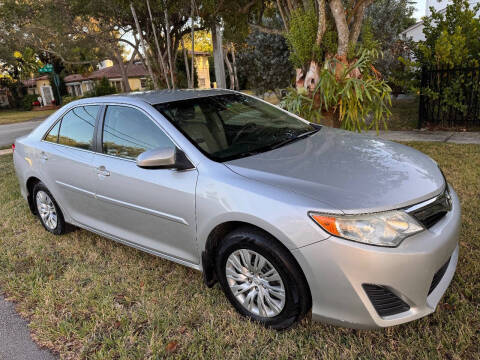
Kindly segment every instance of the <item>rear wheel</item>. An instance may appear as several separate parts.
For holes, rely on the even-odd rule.
[[[292,255],[269,235],[259,230],[246,227],[234,231],[226,236],[219,247],[216,259],[216,272],[220,283],[227,297],[239,313],[268,327],[279,329],[288,328],[302,319],[310,308],[310,294],[305,280]]]
[[[65,233],[65,223],[63,215],[59,207],[54,198],[43,183],[39,182],[35,186],[33,190],[33,199],[36,212],[42,224],[46,230],[54,234],[59,235]]]

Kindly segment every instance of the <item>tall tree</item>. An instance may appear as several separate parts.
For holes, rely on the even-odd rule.
[[[354,0],[350,1],[330,0],[301,1],[297,0],[262,0],[261,5],[257,3],[250,9],[263,16],[249,17],[254,20],[249,23],[250,27],[266,33],[285,35],[289,41],[292,50],[294,62],[297,67],[297,85],[306,87],[311,90],[316,86],[319,76],[321,65],[325,60],[333,57],[338,60],[338,72],[349,64],[349,49],[354,49],[358,41],[361,31],[366,9],[372,4],[374,0]],[[273,6],[279,11],[273,16],[279,16],[282,22],[282,27],[272,27],[264,24],[265,16]]]

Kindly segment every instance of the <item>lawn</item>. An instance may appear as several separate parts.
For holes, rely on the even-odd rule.
[[[458,269],[453,281],[434,314],[414,322],[383,330],[372,331],[345,329],[306,320],[291,330],[279,332],[263,328],[240,317],[228,303],[218,286],[207,290],[199,272],[121,245],[83,230],[77,230],[59,238],[45,232],[37,219],[32,216],[20,194],[10,155],[0,157],[0,269],[0,287],[10,299],[17,302],[17,310],[31,321],[30,326],[35,341],[57,352],[65,359],[156,359],[168,356],[173,358],[236,359],[258,358],[289,359],[325,358],[334,359],[480,359],[480,146],[430,143],[412,143],[411,145],[433,157],[440,165],[461,198],[463,213]]]
[[[53,113],[56,110],[50,110],[30,111],[8,110],[0,110],[0,125],[14,123],[29,121],[38,118],[43,118]]]

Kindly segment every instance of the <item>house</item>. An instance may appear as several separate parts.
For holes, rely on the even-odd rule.
[[[64,80],[68,93],[72,96],[82,96],[87,92],[93,90],[94,83],[100,80],[104,77],[108,79],[111,85],[115,87],[118,92],[124,92],[122,79],[122,75],[119,64],[99,69],[88,75],[76,74],[69,75],[64,78]],[[142,64],[135,63],[128,66],[127,71],[128,80],[131,91],[143,90],[147,90],[147,78],[149,77],[148,72]]]
[[[196,70],[197,83],[199,89],[210,89],[211,87],[209,59],[210,53],[208,52],[194,51],[195,57],[194,65]],[[193,53],[190,51],[187,52],[191,55]]]
[[[400,37],[403,39],[410,39],[416,42],[419,41],[424,41],[425,37],[423,33],[424,26],[422,21],[420,21],[400,33]],[[450,0],[426,0],[425,16],[427,17],[431,15],[430,7],[433,7],[435,11],[440,12],[445,12],[447,6],[453,2]],[[480,2],[480,0],[469,0],[470,8],[471,8]]]
[[[64,81],[69,95],[77,97],[82,96],[87,92],[93,90],[95,82],[100,81],[103,77],[107,78],[111,85],[115,87],[118,92],[124,92],[121,70],[119,65],[113,65],[111,61],[106,60],[101,63],[101,68],[87,75],[77,74],[73,74],[65,76]],[[147,70],[142,63],[136,62],[128,66],[127,71],[128,80],[131,91],[140,91],[147,90],[149,75]],[[209,59],[210,53],[206,52],[195,51],[195,64],[198,88],[203,89],[211,88],[209,64]]]
[[[50,105],[54,99],[53,90],[50,83],[48,75],[44,75],[26,80],[22,80],[23,85],[27,88],[27,94],[32,94],[39,95],[42,99],[42,103],[45,105]]]

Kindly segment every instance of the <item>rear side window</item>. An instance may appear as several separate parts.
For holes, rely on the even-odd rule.
[[[49,132],[46,136],[44,140],[47,141],[57,143],[58,141],[58,135],[61,121],[58,121],[56,124]]]
[[[58,143],[69,146],[89,150],[93,150],[93,139],[96,119],[100,106],[96,105],[88,105],[74,108],[64,115],[61,121],[58,139]]]
[[[173,143],[163,131],[150,119],[140,111],[130,107],[120,106],[108,106],[106,111],[103,129],[103,153],[129,159],[134,159],[142,152],[156,148],[167,147],[174,147]]]

